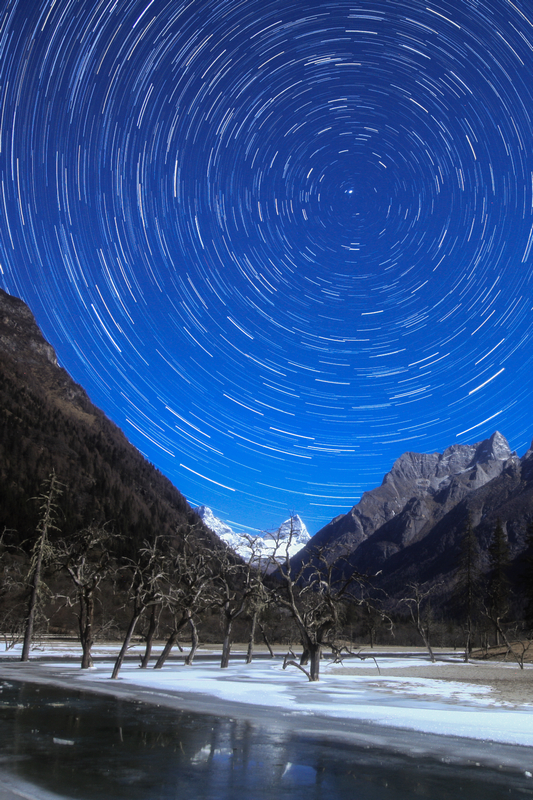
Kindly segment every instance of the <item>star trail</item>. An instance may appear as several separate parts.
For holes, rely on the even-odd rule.
[[[533,10],[520,0],[381,0],[360,2],[291,0],[46,0],[6,0],[0,15],[0,285],[26,301],[66,369],[129,438],[188,498],[245,527],[272,529],[295,510],[313,533],[376,485],[402,451],[437,452],[452,444],[480,441],[498,428],[521,455],[531,441],[533,221]]]

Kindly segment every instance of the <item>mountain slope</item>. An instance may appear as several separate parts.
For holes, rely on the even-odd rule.
[[[498,520],[502,522],[508,541],[511,560],[517,560],[526,547],[527,528],[533,521],[533,453],[530,449],[522,459],[511,462],[500,475],[465,497],[427,531],[426,535],[410,546],[396,552],[383,562],[379,584],[392,593],[398,593],[409,582],[442,582],[445,590],[453,580],[453,574],[458,564],[461,540],[467,520],[471,520],[480,549],[482,570],[488,568],[488,546]],[[370,540],[362,550],[353,554],[351,562],[361,569],[376,563],[372,551],[373,544]]]
[[[310,546],[314,548],[326,546],[331,556],[353,552],[380,529],[387,525],[386,535],[382,537],[384,558],[421,536],[441,517],[468,494],[500,474],[509,462],[518,461],[516,454],[512,454],[506,439],[496,431],[489,439],[472,445],[452,445],[442,453],[424,454],[408,452],[398,458],[390,471],[384,476],[381,486],[364,493],[359,503],[346,514],[335,518],[312,538]]]
[[[179,491],[130,444],[120,429],[92,404],[84,390],[59,366],[53,349],[44,339],[28,307],[20,300],[0,290],[0,531],[4,526],[17,531],[22,541],[36,529],[37,505],[32,499],[38,495],[43,482],[54,469],[64,487],[60,502],[61,514],[60,527],[65,536],[90,524],[108,524],[127,536],[134,545],[157,534],[171,534],[181,526],[195,524],[214,545],[216,540],[201,523]]]
[[[472,445],[453,445],[440,454],[405,453],[395,463],[379,487],[365,494],[349,513],[335,519],[318,532],[292,562],[296,568],[317,548],[322,548],[331,563],[341,556],[348,558],[350,564],[362,573],[378,575],[376,583],[391,594],[401,593],[408,582],[441,581],[445,592],[453,582],[458,560],[461,538],[469,515],[479,540],[483,564],[487,568],[486,551],[498,517],[506,527],[512,558],[516,557],[524,548],[526,527],[533,518],[533,450],[519,460],[500,432],[495,432],[490,438]]]

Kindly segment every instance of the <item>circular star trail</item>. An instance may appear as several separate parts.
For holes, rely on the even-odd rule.
[[[362,491],[375,486],[403,450],[433,452],[455,443],[480,441],[499,428],[519,452],[530,442],[533,224],[533,13],[522,0],[394,0],[317,2],[265,0],[113,0],[97,2],[7,0],[0,15],[0,275],[3,288],[27,301],[63,364],[134,443],[195,504],[208,504],[219,516],[252,528],[271,529],[294,509],[314,531],[357,501]]]

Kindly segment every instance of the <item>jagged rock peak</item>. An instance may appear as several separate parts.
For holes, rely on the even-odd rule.
[[[334,554],[352,552],[382,526],[403,515],[403,532],[395,533],[395,538],[406,542],[408,536],[418,536],[422,529],[447,512],[467,495],[500,475],[504,470],[520,468],[520,462],[516,454],[512,453],[504,436],[497,431],[488,439],[472,444],[455,444],[445,449],[443,453],[427,453],[405,452],[397,459],[379,486],[369,491],[364,492],[360,500],[349,512],[334,519],[320,530],[311,541],[313,545],[333,548]],[[416,507],[420,513],[414,513]]]
[[[298,514],[294,514],[279,527],[277,534],[280,538],[286,539],[290,537],[293,542],[300,542],[303,544],[307,542],[310,538],[310,537],[305,524]]]
[[[383,484],[399,479],[410,481],[418,479],[429,480],[431,488],[438,489],[443,480],[466,470],[472,469],[479,464],[485,464],[491,461],[505,461],[513,456],[506,438],[498,431],[492,434],[490,438],[471,445],[465,444],[454,444],[445,449],[443,453],[434,453],[430,454],[407,452],[401,455],[394,464],[390,472],[384,476]]]
[[[480,462],[491,460],[497,460],[504,461],[517,453],[512,452],[506,439],[499,431],[495,431],[490,438],[481,442],[477,447],[475,461]]]
[[[533,456],[533,442],[532,440],[530,447],[522,457],[521,461],[526,461],[532,458]]]

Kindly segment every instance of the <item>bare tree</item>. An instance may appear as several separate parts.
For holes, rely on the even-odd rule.
[[[430,657],[431,663],[436,661],[430,642],[430,631],[432,619],[430,600],[431,596],[441,584],[423,585],[421,586],[415,582],[408,584],[409,593],[399,600],[400,605],[407,606],[412,621],[418,633],[422,639]]]
[[[37,528],[37,537],[32,547],[27,582],[29,589],[28,610],[21,658],[23,662],[28,661],[33,637],[35,621],[38,611],[43,589],[42,576],[43,566],[52,559],[54,550],[49,540],[50,531],[58,529],[57,525],[58,511],[57,498],[60,497],[62,485],[53,471],[43,487],[43,492],[36,499],[40,504],[40,516]]]
[[[355,590],[368,579],[359,573],[342,557],[330,563],[323,548],[311,549],[307,558],[303,560],[297,570],[291,569],[290,552],[292,531],[287,540],[279,543],[273,557],[278,565],[273,577],[276,581],[271,590],[275,603],[290,612],[300,635],[304,652],[300,665],[293,659],[285,659],[284,668],[290,664],[299,668],[305,673],[310,681],[319,681],[321,651],[325,645],[332,645],[339,633],[347,601],[359,602]],[[305,669],[305,656],[309,661],[309,670]]]
[[[129,576],[129,584],[127,590],[128,597],[132,605],[132,614],[126,634],[112,673],[112,679],[117,678],[137,624],[146,609],[161,604],[163,596],[163,582],[166,578],[164,559],[157,539],[151,544],[146,542],[135,559],[128,559],[125,568]]]
[[[393,622],[387,610],[390,605],[390,599],[384,591],[373,587],[369,579],[361,582],[357,590],[357,601],[348,603],[346,618],[346,622],[350,629],[350,639],[354,642],[354,626],[356,626],[361,635],[366,636],[371,649],[375,646],[377,632],[384,628],[393,636]]]
[[[490,618],[491,610],[485,608],[485,613],[491,620],[497,631],[500,642],[499,646],[503,646],[507,651],[503,659],[506,660],[507,655],[511,655],[523,671],[526,657],[533,645],[533,637],[524,634],[523,630],[519,633],[515,630],[514,635],[511,637],[504,627],[499,617],[494,615]]]
[[[249,637],[246,660],[247,664],[251,663],[253,659],[255,641],[257,628],[261,631],[262,636],[265,643],[269,649],[271,657],[273,657],[273,652],[265,633],[264,627],[261,622],[261,618],[270,601],[269,594],[263,582],[263,576],[260,572],[257,577],[257,581],[253,592],[248,600],[248,612],[251,620]]]
[[[212,586],[216,554],[203,541],[194,527],[180,532],[175,541],[169,548],[167,556],[167,568],[168,580],[163,597],[163,603],[173,620],[167,640],[154,668],[159,669],[164,665],[181,632],[186,626],[190,627],[193,635],[193,646],[196,650],[194,638],[196,633],[194,617],[212,604]]]
[[[254,549],[252,545],[251,555],[246,562],[236,557],[234,553],[228,549],[221,553],[213,583],[215,592],[213,604],[221,610],[223,633],[223,637],[221,661],[220,668],[228,668],[230,656],[233,624],[246,610],[253,596],[258,596],[259,588],[261,581],[261,568]]]
[[[64,568],[74,584],[74,598],[67,597],[68,604],[77,606],[77,614],[80,641],[82,648],[82,659],[81,666],[84,670],[93,666],[91,651],[95,636],[94,626],[95,608],[99,588],[104,578],[108,577],[115,566],[111,549],[116,536],[112,534],[104,527],[91,526],[74,535],[69,541],[61,544],[60,557]]]

